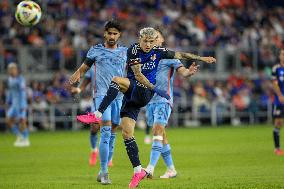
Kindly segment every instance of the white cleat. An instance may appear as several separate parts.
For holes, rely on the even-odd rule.
[[[176,170],[167,170],[164,175],[160,176],[160,178],[167,179],[171,178],[175,178],[177,175],[177,174]]]
[[[23,137],[18,137],[14,144],[15,147],[29,147],[30,146],[30,142],[28,138],[24,139]]]
[[[145,170],[147,173],[147,178],[152,179],[153,177],[154,171],[154,167],[150,165],[149,164]]]

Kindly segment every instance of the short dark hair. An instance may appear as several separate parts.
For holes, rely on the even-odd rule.
[[[106,31],[111,28],[115,28],[116,29],[120,32],[122,31],[122,27],[119,21],[112,19],[114,20],[111,20],[107,22],[106,23],[104,29]]]

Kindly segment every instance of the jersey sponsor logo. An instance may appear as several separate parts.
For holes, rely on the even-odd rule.
[[[151,62],[147,62],[143,64],[142,69],[145,70],[150,70],[154,69],[156,65],[154,61],[149,61]]]
[[[157,60],[156,59],[156,54],[153,54],[150,59],[153,61]]]

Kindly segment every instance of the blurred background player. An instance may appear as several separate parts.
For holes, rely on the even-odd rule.
[[[284,112],[284,51],[282,48],[279,55],[280,63],[273,66],[272,71],[272,77],[273,87],[275,94],[273,110],[274,123],[275,129],[274,127],[273,134],[275,150],[274,151],[276,155],[284,155],[284,151],[280,149],[280,128],[281,128],[283,124]]]
[[[123,105],[120,114],[122,119],[121,123],[122,133],[128,156],[134,169],[134,174],[129,185],[129,188],[136,188],[141,180],[147,175],[146,171],[142,169],[138,152],[139,152],[137,144],[134,137],[134,130],[138,114],[139,114],[141,107],[147,105],[155,93],[165,98],[169,99],[169,96],[166,91],[159,89],[155,86],[156,80],[156,75],[158,64],[161,59],[171,59],[175,58],[180,59],[186,59],[201,60],[210,63],[214,63],[216,60],[212,57],[202,57],[188,53],[170,51],[164,48],[158,47],[154,47],[158,34],[154,28],[143,28],[139,33],[139,42],[132,45],[127,52],[127,61],[128,69],[127,78],[121,77],[114,77],[105,96],[94,115],[93,122],[98,122],[109,105],[113,102],[120,92],[124,93]],[[77,82],[81,76],[79,75],[73,74],[70,79],[70,84]],[[87,62],[87,66],[83,64],[78,71],[83,70],[92,66],[92,62]]]
[[[10,63],[8,66],[8,72],[9,76],[8,81],[8,88],[7,103],[9,107],[7,114],[7,124],[12,131],[16,136],[17,138],[14,144],[14,146],[19,147],[26,147],[30,146],[29,135],[29,131],[27,127],[27,122],[26,118],[27,114],[27,101],[26,86],[24,77],[19,74],[19,71],[17,66],[16,63]]]
[[[159,88],[164,89],[168,89],[167,91],[171,98],[168,100],[159,96],[155,94],[151,100],[146,107],[147,126],[153,127],[153,140],[152,147],[150,155],[150,161],[146,169],[149,174],[149,177],[152,177],[154,173],[154,169],[158,161],[161,154],[166,165],[167,169],[164,175],[160,176],[160,178],[171,178],[176,177],[177,173],[174,166],[171,153],[171,149],[166,136],[165,127],[167,125],[171,112],[173,105],[173,84],[174,76],[175,72],[186,78],[191,76],[195,74],[198,70],[199,66],[194,63],[187,69],[183,65],[179,60],[175,59],[164,59],[160,61],[157,72],[157,80],[156,84]],[[157,45],[162,46],[164,42],[164,37],[160,29],[156,27],[157,33],[158,31]]]
[[[86,65],[94,65],[94,74],[93,78],[94,86],[94,91],[93,93],[95,110],[97,110],[104,96],[107,92],[109,86],[113,77],[118,76],[123,77],[124,75],[127,57],[126,56],[127,48],[122,46],[118,45],[118,41],[121,35],[122,27],[117,21],[113,20],[107,22],[105,26],[104,37],[104,43],[96,45],[91,47],[83,64],[83,70],[81,66],[70,78],[74,77],[79,78],[84,75],[89,68],[91,68]],[[102,115],[102,123],[100,129],[100,141],[99,148],[100,162],[101,168],[97,178],[97,181],[103,184],[111,184],[108,173],[108,162],[111,160],[114,148],[115,136],[115,130],[120,123],[120,111],[122,103],[122,95],[121,93],[116,96],[114,100]],[[84,123],[92,123],[88,120],[93,117],[93,114],[84,115],[78,116],[78,120]],[[93,144],[95,141],[94,137],[94,140],[90,142]]]

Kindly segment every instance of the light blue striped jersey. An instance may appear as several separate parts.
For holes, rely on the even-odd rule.
[[[184,66],[183,65],[179,60],[175,59],[162,59],[159,63],[158,69],[157,70],[156,81],[156,85],[159,89],[164,90],[166,90],[169,95],[170,95],[171,99],[169,100],[160,96],[156,94],[154,96],[149,103],[149,104],[154,103],[159,103],[164,102],[169,103],[172,107],[173,103],[173,83],[175,71],[180,67]]]
[[[12,106],[22,108],[20,109],[27,108],[27,98],[26,89],[26,85],[24,77],[20,76],[14,77],[9,76],[8,81],[8,98],[7,100]]]
[[[102,44],[97,44],[99,45],[92,46],[89,50],[86,57],[89,61],[93,61],[93,64],[94,63],[90,69],[86,74],[86,78],[87,77],[91,78],[93,89],[93,97],[100,96],[105,96],[111,82],[112,78],[116,76],[123,77],[125,76],[126,63],[127,55],[127,47],[121,46],[116,47],[118,48],[113,49],[107,48]],[[118,99],[122,98],[122,94],[119,94],[117,98]]]

